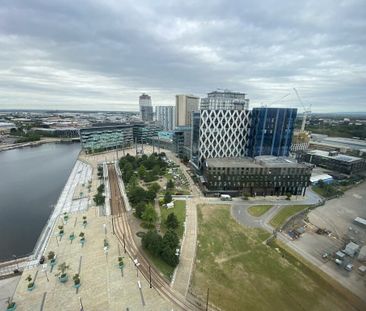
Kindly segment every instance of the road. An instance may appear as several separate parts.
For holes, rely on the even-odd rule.
[[[111,194],[111,207],[113,227],[116,236],[119,240],[126,253],[134,260],[137,260],[137,273],[141,273],[149,282],[151,279],[151,286],[156,290],[164,297],[174,303],[178,307],[183,310],[202,310],[199,306],[195,305],[186,299],[186,297],[171,288],[167,282],[153,266],[151,266],[139,247],[135,243],[131,229],[128,220],[128,215],[125,209],[123,200],[118,185],[118,180],[114,165],[109,165],[108,170]]]

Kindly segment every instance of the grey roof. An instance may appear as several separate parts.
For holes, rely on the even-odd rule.
[[[344,162],[352,162],[362,160],[362,159],[357,157],[341,154],[332,156],[328,154],[330,153],[329,152],[321,150],[310,150],[312,151],[308,151],[308,154],[314,155],[322,157],[327,158],[338,160]]]
[[[308,165],[301,163],[297,163],[296,160],[285,157],[263,156],[259,156],[255,158],[244,157],[240,158],[209,158],[205,161],[208,167],[235,167],[239,168],[244,167],[250,167],[259,168],[263,167],[274,168],[279,168],[283,167],[290,168],[307,168]]]

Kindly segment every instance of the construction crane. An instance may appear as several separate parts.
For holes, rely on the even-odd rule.
[[[305,130],[305,128],[307,116],[311,114],[311,104],[307,107],[305,107],[305,106],[299,95],[297,90],[295,89],[297,88],[293,88],[294,91],[298,99],[298,100],[304,109],[303,118],[301,128],[301,132],[304,132]]]
[[[276,100],[269,103],[270,104],[265,104],[265,106],[262,102],[261,105],[263,107],[268,107],[278,102],[279,102],[290,95],[290,93],[287,94]]]

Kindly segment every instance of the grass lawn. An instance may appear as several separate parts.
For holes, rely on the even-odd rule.
[[[258,217],[262,215],[268,211],[272,206],[273,205],[256,205],[248,208],[248,210],[249,214],[253,216]]]
[[[166,209],[165,207],[161,207],[161,229],[164,233],[167,229],[165,223],[166,220],[169,214],[174,212],[179,222],[179,227],[175,230],[179,237],[180,238],[182,238],[184,231],[184,224],[186,213],[186,202],[183,200],[177,200],[176,199],[174,208]]]
[[[288,218],[293,215],[311,206],[309,205],[290,205],[284,207],[270,220],[270,224],[275,228],[277,228],[281,227]]]
[[[153,263],[153,264],[157,269],[159,271],[165,275],[170,281],[173,275],[174,269],[174,268],[169,265],[166,263],[161,259],[160,258],[153,255],[148,251],[146,250],[144,250],[145,255],[148,257],[149,261]]]
[[[203,205],[198,207],[198,233],[197,254],[194,273],[192,279],[192,292],[205,302],[208,287],[210,291],[210,302],[224,310],[253,310],[268,311],[272,310],[293,311],[308,310],[317,311],[330,310],[334,311],[347,310],[355,310],[343,296],[326,282],[319,278],[316,278],[293,259],[289,261],[273,248],[261,243],[270,235],[263,230],[243,227],[233,220],[230,215],[230,209],[224,205]]]
[[[312,188],[313,191],[325,198],[328,198],[343,194],[343,191],[337,189],[337,187],[330,185],[325,185],[324,187],[314,186]]]

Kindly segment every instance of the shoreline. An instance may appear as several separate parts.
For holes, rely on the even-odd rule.
[[[11,145],[1,146],[0,147],[0,152],[29,147],[34,147],[39,146],[44,144],[55,143],[73,143],[80,142],[80,138],[47,138],[37,141],[22,143],[16,143]]]
[[[67,209],[67,212],[72,212],[72,196],[80,178],[81,178],[80,173],[83,167],[88,165],[79,158],[80,153],[71,169],[71,170],[66,182],[59,195],[57,200],[36,241],[33,248],[32,252],[28,254],[12,260],[5,259],[0,262],[0,279],[2,279],[19,275],[19,273],[14,273],[15,268],[20,271],[20,273],[26,269],[38,264],[40,258],[44,250],[47,246],[51,238],[51,234],[59,216]],[[63,142],[51,141],[49,143],[61,143]],[[86,173],[83,178],[87,178]]]

